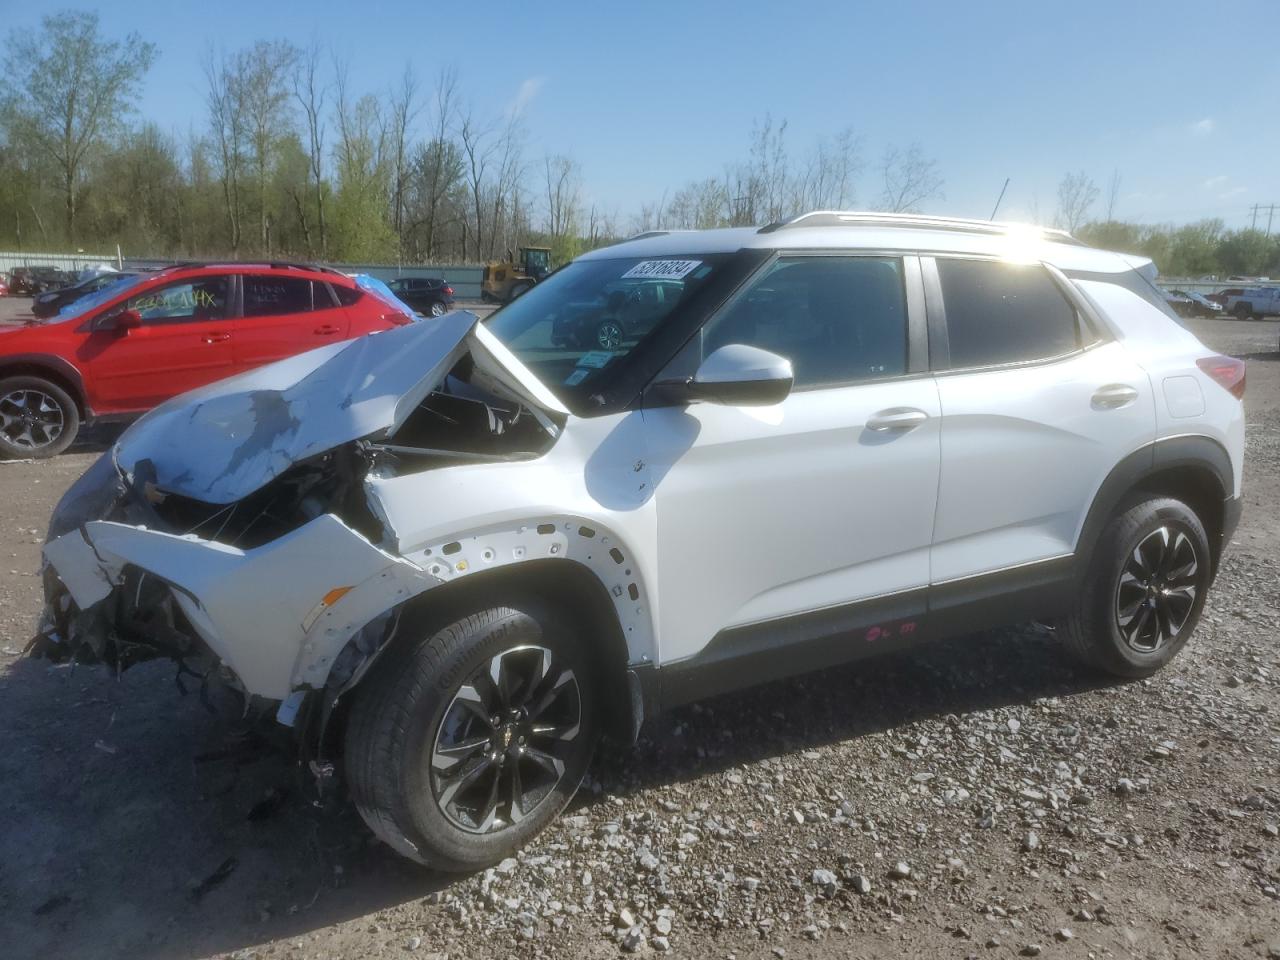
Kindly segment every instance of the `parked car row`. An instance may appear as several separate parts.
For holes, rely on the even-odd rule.
[[[8,278],[8,292],[13,294],[34,296],[49,290],[55,290],[68,285],[74,282],[74,275],[66,271],[50,266],[35,266],[33,267],[14,267]]]

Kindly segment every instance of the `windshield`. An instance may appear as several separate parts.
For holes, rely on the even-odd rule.
[[[572,407],[575,399],[597,391],[634,348],[657,329],[697,287],[702,286],[726,258],[723,254],[653,259],[635,258],[577,261],[566,266],[488,318],[485,325],[543,382]]]
[[[145,277],[141,275],[134,275],[121,278],[91,293],[77,299],[60,310],[55,318],[60,321],[75,318],[93,310],[124,292],[139,284]]]

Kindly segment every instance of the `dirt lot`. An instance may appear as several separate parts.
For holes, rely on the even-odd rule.
[[[20,658],[41,602],[36,572],[45,523],[60,494],[112,437],[100,430],[54,462],[0,464],[5,560],[0,566],[0,956],[119,957],[616,956],[625,949],[690,956],[1280,957],[1280,728],[1276,693],[1280,672],[1280,323],[1215,322],[1198,327],[1207,344],[1249,359],[1249,440],[1245,516],[1195,642],[1173,666],[1151,682],[1113,685],[1075,668],[1040,627],[999,631],[715,700],[653,721],[636,748],[605,747],[574,807],[539,841],[495,870],[464,878],[423,874],[376,845],[349,811],[326,816],[310,807],[295,787],[288,761],[178,691],[172,665],[144,665],[119,678]]]

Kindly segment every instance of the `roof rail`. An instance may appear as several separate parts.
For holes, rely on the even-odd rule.
[[[319,264],[282,261],[272,261],[256,259],[239,260],[210,259],[212,260],[194,260],[171,263],[161,269],[193,268],[200,267],[242,267],[247,266],[275,268],[290,268],[342,275],[341,271],[329,266]]]
[[[1028,224],[912,214],[865,211],[813,211],[761,227],[759,233],[767,233],[799,227],[864,226],[897,227],[910,227],[992,235],[1007,235],[1014,232],[1027,232],[1038,233],[1046,240],[1075,244],[1081,244],[1066,231]]]

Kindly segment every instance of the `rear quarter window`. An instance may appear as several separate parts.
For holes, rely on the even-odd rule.
[[[1038,264],[1014,264],[997,261],[940,258],[936,261],[943,295],[951,368],[977,367],[1047,359],[1071,353],[1080,347],[1079,319],[1076,311],[1045,268]]]
[[[355,305],[363,296],[362,292],[358,289],[338,284],[334,284],[330,286],[334,292],[340,305],[344,307],[349,307]]]

